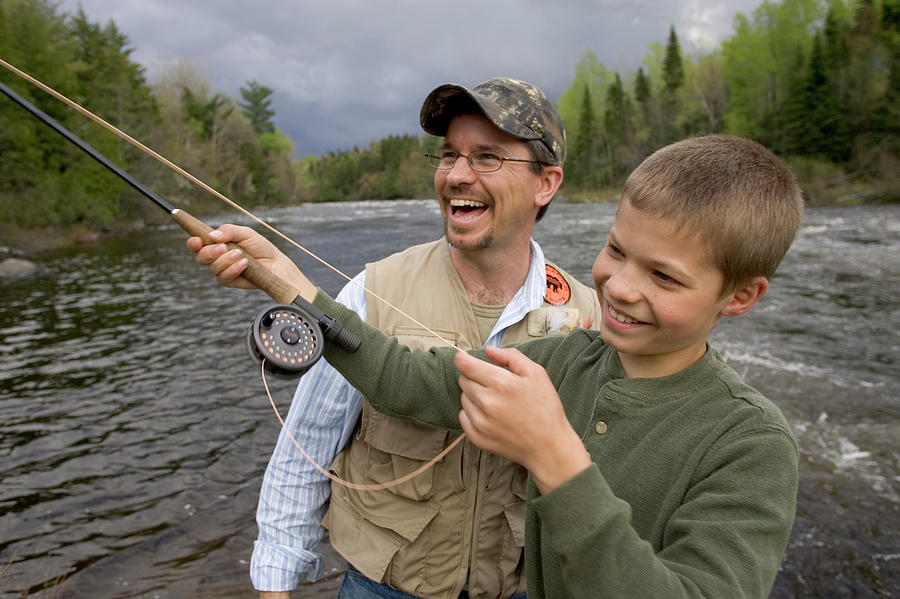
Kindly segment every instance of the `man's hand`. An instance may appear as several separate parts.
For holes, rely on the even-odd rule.
[[[232,242],[238,244],[246,253],[254,258],[264,267],[293,286],[310,302],[315,295],[315,287],[288,257],[263,236],[249,227],[225,224],[209,234],[210,239],[217,243],[205,246],[199,237],[190,237],[186,243],[187,248],[195,254],[195,260],[200,264],[207,265],[219,284],[223,286],[245,289],[254,289],[258,287],[242,276],[248,262],[240,250],[235,249],[229,250],[225,243]]]
[[[495,366],[460,351],[456,354],[455,363],[460,372],[460,385],[462,389],[460,421],[464,431],[477,446],[522,465],[529,470],[541,493],[547,493],[590,466],[591,459],[579,437],[568,421],[557,393],[545,370],[515,349],[489,348],[485,350]]]

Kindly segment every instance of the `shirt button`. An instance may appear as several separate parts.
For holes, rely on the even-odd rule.
[[[608,428],[607,424],[603,421],[602,420],[597,422],[595,426],[595,430],[597,434],[602,435],[606,433],[608,429]]]

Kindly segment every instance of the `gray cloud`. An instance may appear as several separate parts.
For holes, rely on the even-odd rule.
[[[112,19],[134,46],[133,58],[145,66],[151,82],[177,61],[189,58],[209,80],[213,90],[239,97],[239,88],[252,79],[274,89],[275,124],[295,142],[298,156],[368,146],[370,140],[392,134],[419,133],[418,108],[430,89],[449,80],[471,86],[493,75],[511,76],[534,82],[555,99],[569,87],[575,66],[585,50],[591,49],[608,68],[629,71],[636,69],[652,42],[665,43],[670,24],[674,24],[686,52],[713,47],[731,32],[732,19],[737,12],[750,13],[761,0],[576,0],[554,3],[538,0],[428,2],[401,0],[372,2],[287,0],[194,0],[62,0],[61,9],[73,13],[80,5],[90,20],[103,23]]]

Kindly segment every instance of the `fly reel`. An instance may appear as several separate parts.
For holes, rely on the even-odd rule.
[[[305,310],[295,305],[274,305],[263,310],[254,320],[247,335],[247,346],[250,353],[257,360],[265,360],[264,368],[276,374],[291,376],[302,375],[320,358],[323,352],[325,339],[320,324]]]
[[[298,296],[291,305],[279,304],[266,308],[255,318],[246,338],[248,350],[253,357],[260,361],[264,360],[264,367],[275,374],[299,376],[306,372],[322,355],[326,340],[353,354],[362,342],[338,321],[325,314],[312,304]]]

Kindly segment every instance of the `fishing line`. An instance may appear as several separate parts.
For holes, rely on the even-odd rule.
[[[303,448],[295,438],[287,427],[271,395],[266,378],[265,370],[267,370],[264,359],[261,365],[261,376],[268,400],[282,426],[282,429],[305,458],[315,467],[317,471],[331,480],[341,485],[354,490],[360,490],[371,491],[388,489],[408,481],[429,469],[442,459],[460,443],[466,437],[465,433],[460,434],[450,445],[428,462],[414,471],[394,480],[385,483],[375,484],[363,484],[353,483],[342,479],[321,467]]]
[[[390,482],[379,484],[358,484],[343,480],[324,469],[310,457],[286,426],[272,398],[265,376],[266,371],[301,375],[321,357],[325,338],[354,353],[360,344],[359,339],[335,320],[302,298],[296,289],[263,266],[235,243],[227,243],[229,249],[240,249],[249,263],[243,275],[281,304],[263,311],[255,320],[246,339],[251,353],[260,360],[262,381],[269,401],[283,430],[303,456],[321,473],[334,482],[355,490],[382,490],[401,484],[426,471],[449,453],[467,436],[463,433],[438,455],[417,470]],[[274,227],[158,153],[70,99],[0,58],[0,65],[54,97],[157,160],[272,232],[433,335],[439,340],[461,352],[460,348],[401,309],[359,283]],[[205,245],[215,244],[208,236],[213,229],[186,212],[171,205],[47,115],[0,82],[0,91],[85,152],[169,214],[187,233],[201,238]]]
[[[461,351],[456,345],[376,293],[368,289],[340,270],[251,212],[136,139],[42,82],[0,58],[0,64],[15,74],[31,83],[136,147],[208,192],[316,260],[326,267],[408,319],[451,347]],[[123,171],[107,160],[98,158],[101,154],[94,152],[87,152],[134,187],[135,181]],[[135,187],[142,193],[173,216],[179,211],[154,193]],[[50,117],[42,114],[44,118],[32,111],[40,119],[61,133],[66,129],[58,125],[54,126]],[[25,101],[19,97],[9,94],[15,94],[0,82],[1,90],[20,104]],[[73,142],[76,137],[62,134]],[[75,143],[83,149],[88,145]]]

